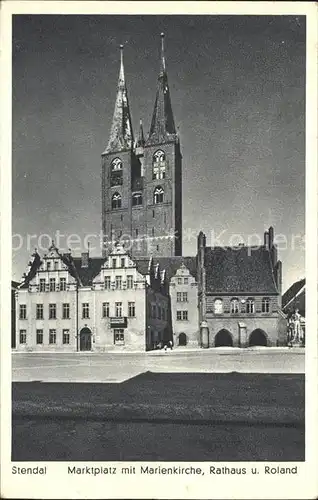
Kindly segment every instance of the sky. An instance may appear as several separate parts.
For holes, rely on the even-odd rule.
[[[119,45],[124,43],[124,65],[133,124],[136,135],[140,117],[148,133],[153,109],[159,68],[160,33],[165,32],[166,63],[175,122],[180,136],[183,159],[183,255],[194,255],[196,251],[196,235],[201,229],[207,234],[207,244],[232,245],[241,241],[254,243],[271,224],[278,238],[279,257],[283,263],[283,291],[305,275],[305,256],[303,239],[305,227],[305,17],[291,16],[133,16],[15,15],[13,22],[13,278],[19,281],[35,248],[48,247],[48,236],[77,234],[83,239],[87,233],[99,234],[101,227],[101,154],[107,145],[114,107],[119,68]],[[61,238],[62,250],[67,251],[66,239]],[[83,247],[73,253],[79,254]]]

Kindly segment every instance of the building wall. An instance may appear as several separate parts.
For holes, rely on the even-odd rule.
[[[268,346],[286,345],[283,325],[284,321],[279,311],[278,300],[278,295],[267,296],[239,295],[234,296],[208,295],[206,298],[206,314],[205,318],[207,322],[209,330],[209,341],[210,347],[215,346],[215,338],[218,332],[223,329],[228,330],[233,337],[233,347],[247,347],[249,344],[249,339],[252,332],[257,329],[262,330],[266,336]],[[232,298],[238,298],[239,302],[239,313],[230,313],[230,306]],[[246,312],[246,300],[253,297],[255,305],[255,313],[250,313]],[[223,303],[223,313],[218,315],[215,311],[214,304],[215,299],[221,299]],[[263,296],[270,300],[270,309],[268,313],[263,313],[261,308]]]
[[[173,342],[175,346],[179,346],[180,334],[186,334],[186,345],[190,347],[198,346],[199,342],[198,313],[198,308],[197,285],[195,278],[191,275],[188,269],[182,264],[170,281],[170,291],[172,318]],[[188,320],[177,320],[177,311],[187,311]],[[183,292],[187,293],[187,301],[177,301],[178,293],[183,293]],[[184,282],[185,278],[187,281],[186,285]]]
[[[30,292],[26,289],[19,290],[16,294],[16,313],[17,335],[17,342],[16,349],[20,351],[76,351],[76,290],[74,285],[73,291],[57,292]],[[70,319],[62,319],[62,303],[70,303]],[[43,304],[44,316],[43,320],[36,320],[36,304]],[[49,304],[56,304],[56,319],[49,319]],[[20,319],[19,312],[21,304],[25,304],[27,312],[27,320]],[[56,329],[56,344],[49,344],[49,333],[50,329]],[[69,330],[70,336],[70,344],[63,344],[63,330]],[[27,338],[27,344],[20,344],[20,330],[26,330]],[[36,337],[37,330],[43,330],[43,344],[37,344]]]
[[[146,346],[147,350],[154,349],[161,342],[164,344],[172,340],[171,330],[171,326],[169,323],[170,313],[169,309],[170,305],[169,301],[169,297],[163,295],[157,291],[147,287],[146,304],[147,317],[146,326]],[[155,307],[156,315],[153,314],[153,310]],[[160,308],[160,316],[158,313],[158,308]]]
[[[84,288],[79,290],[79,334],[82,328],[86,327],[90,329],[92,333],[92,350],[103,352],[113,350],[145,350],[145,330],[146,320],[145,313],[146,309],[145,304],[145,288],[141,287],[125,290],[107,290],[96,287],[93,291],[91,288]],[[124,328],[124,345],[114,345],[114,328],[111,323],[111,318],[115,318],[115,302],[122,302],[122,316],[127,319],[127,327]],[[89,308],[91,312],[89,319],[82,317],[82,303],[89,303]],[[128,302],[135,302],[135,317],[128,318]],[[109,303],[110,313],[110,318],[103,317],[103,303]]]

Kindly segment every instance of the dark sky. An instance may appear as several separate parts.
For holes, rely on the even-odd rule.
[[[305,191],[304,134],[305,86],[305,18],[286,16],[48,16],[42,15],[14,16],[13,35],[13,232],[23,236],[23,248],[13,254],[13,278],[20,279],[34,247],[39,246],[36,238],[27,249],[27,235],[55,234],[57,230],[66,235],[74,233],[82,237],[88,232],[99,234],[101,227],[100,155],[107,144],[115,98],[119,67],[119,44],[124,43],[125,70],[134,127],[137,132],[140,116],[148,132],[154,102],[159,64],[160,31],[166,34],[166,61],[174,115],[180,133],[183,156],[183,215],[184,231],[183,254],[193,255],[196,250],[196,239],[191,236],[201,229],[206,232],[209,244],[211,231],[218,235],[223,230],[222,243],[231,244],[232,234],[240,234],[244,240],[252,233],[262,235],[265,228],[272,224],[276,232],[285,235],[287,242],[280,245],[279,255],[283,262],[283,289],[304,275],[304,250],[300,238],[304,233]]]

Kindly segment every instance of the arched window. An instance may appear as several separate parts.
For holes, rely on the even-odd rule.
[[[140,193],[134,193],[132,196],[132,206],[137,206],[142,205],[142,194]]]
[[[111,176],[110,180],[111,182],[111,186],[122,185],[123,183],[122,160],[121,162],[120,158],[116,158],[112,160],[111,165]]]
[[[154,195],[154,204],[156,204],[163,203],[164,199],[164,191],[162,187],[160,186],[159,186],[155,188]]]
[[[220,299],[216,299],[214,302],[214,313],[217,314],[222,314],[223,312],[223,301]]]
[[[118,193],[114,193],[114,195],[112,197],[112,209],[117,209],[121,208],[121,200],[122,202],[121,195]]]
[[[122,160],[121,162],[120,158],[114,158],[111,163],[111,167],[112,171],[118,171],[122,170]]]
[[[239,311],[239,303],[238,299],[232,299],[231,302],[231,313],[238,313]]]
[[[269,298],[263,298],[262,301],[262,312],[264,313],[268,313],[270,310],[270,302]]]
[[[165,155],[164,151],[160,150],[158,150],[154,153],[153,158],[153,179],[164,179],[165,177],[165,167],[166,169]]]
[[[246,304],[246,312],[252,314],[255,312],[255,304],[254,299],[250,298],[248,298]]]

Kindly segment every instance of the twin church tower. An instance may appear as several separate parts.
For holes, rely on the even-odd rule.
[[[109,243],[120,240],[134,257],[148,256],[161,257],[178,256],[182,254],[182,158],[179,139],[176,130],[173,115],[164,52],[164,34],[161,34],[161,54],[156,96],[149,134],[145,138],[141,121],[138,138],[134,137],[123,64],[123,46],[120,46],[120,69],[115,107],[108,144],[102,155],[102,227],[104,238],[104,254]]]

